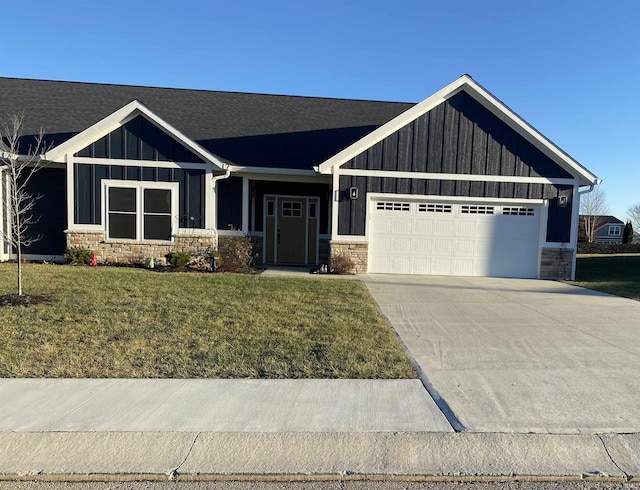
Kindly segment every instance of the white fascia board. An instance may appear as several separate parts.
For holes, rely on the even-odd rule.
[[[335,166],[340,166],[414,120],[421,116],[454,95],[463,90],[472,96],[486,108],[570,173],[579,179],[580,185],[588,185],[596,183],[598,178],[539,132],[498,99],[472,79],[469,75],[464,75],[434,94],[375,130],[371,133],[343,150],[323,163],[318,168],[319,173],[332,173]]]
[[[351,176],[361,176],[412,179],[442,180],[488,182],[527,183],[570,185],[575,185],[576,181],[574,179],[562,178],[529,177],[512,176],[469,174],[432,173],[424,172],[390,171],[353,169],[340,169],[340,175]]]
[[[179,141],[188,148],[206,161],[222,170],[226,170],[227,164],[222,161],[158,116],[138,100],[134,100],[113,113],[46,153],[45,158],[50,161],[63,162],[66,154],[75,153],[108,134],[124,124],[137,115],[142,115],[154,123],[166,133]]]
[[[275,168],[266,169],[259,167],[252,167],[230,166],[231,174],[240,177],[245,177],[254,180],[270,181],[289,182],[312,183],[329,183],[331,179],[330,176],[321,175],[313,171]]]
[[[248,166],[228,165],[232,173],[255,174],[276,175],[305,176],[315,176],[318,174],[313,170],[278,168],[272,168]]]

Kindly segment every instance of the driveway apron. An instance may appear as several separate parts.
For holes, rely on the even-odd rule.
[[[362,279],[420,368],[423,380],[453,413],[452,417],[466,430],[482,432],[532,432],[555,433],[608,432],[640,432],[640,303],[634,301],[551,281],[516,279],[391,275],[362,275]]]

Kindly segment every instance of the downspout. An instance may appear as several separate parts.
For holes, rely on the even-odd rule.
[[[577,258],[577,235],[579,235],[579,225],[580,227],[579,221],[580,209],[579,211],[580,205],[580,198],[583,194],[587,194],[593,191],[596,185],[600,185],[602,183],[602,179],[597,179],[591,184],[590,184],[588,188],[582,191],[578,190],[577,215],[578,216],[576,225],[578,229],[576,235],[576,250],[573,255],[572,274],[571,280],[575,281],[576,268]]]
[[[226,170],[224,174],[212,177],[212,188],[214,203],[214,209],[213,222],[215,235],[214,240],[214,245],[217,250],[218,247],[218,241],[217,205],[217,197],[216,186],[218,181],[226,179],[230,177],[231,171],[230,166],[226,165]]]

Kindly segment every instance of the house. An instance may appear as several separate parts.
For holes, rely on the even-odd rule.
[[[81,245],[95,251],[100,261],[124,261],[144,257],[160,257],[172,249],[196,252],[246,233],[252,234],[262,263],[310,265],[327,262],[331,254],[349,254],[357,272],[544,278],[571,278],[574,274],[580,188],[600,183],[594,175],[551,142],[466,74],[418,104],[238,93],[6,78],[0,78],[0,113],[24,113],[26,136],[43,127],[50,148],[43,157],[48,164],[32,182],[32,191],[42,195],[36,209],[43,217],[32,232],[44,237],[26,251],[32,259],[60,258],[67,246]],[[7,243],[0,245],[0,261],[13,257]],[[4,209],[1,221],[5,231],[10,225]],[[6,177],[2,182],[3,200],[7,190]]]
[[[625,223],[614,216],[604,215],[580,215],[579,219],[581,235],[586,239],[585,225],[590,221],[590,225],[594,230],[594,242],[597,243],[622,244],[623,238]]]

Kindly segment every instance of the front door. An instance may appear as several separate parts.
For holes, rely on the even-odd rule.
[[[306,234],[307,228],[306,203],[307,199],[301,199],[285,197],[277,197],[277,204],[278,213],[277,228],[277,262],[287,264],[306,264],[306,258],[305,253],[306,247]]]
[[[264,215],[265,230],[264,251],[265,263],[286,264],[316,264],[318,259],[319,209],[319,198],[314,196],[281,196],[270,195],[265,196]]]

